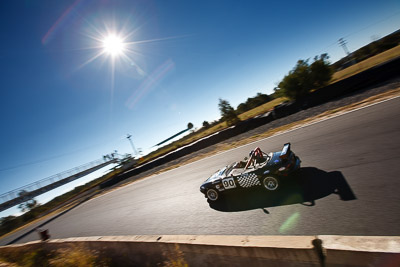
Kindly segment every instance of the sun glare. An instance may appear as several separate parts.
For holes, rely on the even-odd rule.
[[[108,35],[103,41],[103,46],[104,52],[111,55],[112,56],[116,56],[120,55],[124,52],[125,44],[122,38],[119,37],[115,35]]]

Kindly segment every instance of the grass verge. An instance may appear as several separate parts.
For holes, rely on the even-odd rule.
[[[117,258],[115,255],[107,253],[107,247],[106,243],[102,249],[96,249],[88,245],[76,243],[71,243],[56,247],[45,246],[47,247],[21,247],[9,250],[7,254],[0,255],[0,267],[21,266],[34,267],[38,266],[61,267],[69,266],[78,267],[88,267],[92,266],[101,267],[108,267],[121,266],[121,262],[127,263],[130,255],[123,255]],[[153,266],[176,267],[187,267],[189,266],[184,257],[184,253],[180,249],[177,243],[173,251],[165,251],[161,254],[164,261]],[[139,266],[152,266],[152,265],[144,263]]]
[[[96,251],[89,250],[80,245],[71,245],[69,247],[50,251],[41,248],[33,250],[25,249],[21,250],[17,250],[12,253],[0,256],[0,263],[4,266],[52,266],[56,267],[61,266],[77,266],[75,267],[83,266],[87,267],[94,266],[109,266],[109,260],[105,258],[99,257],[98,252]]]
[[[266,113],[274,108],[274,106],[278,105],[283,102],[287,100],[289,100],[285,97],[281,97],[273,100],[243,113],[238,116],[240,119],[241,120],[246,120],[262,114]]]
[[[356,64],[334,73],[332,79],[330,83],[333,83],[344,79],[373,67],[390,60],[400,56],[400,45],[399,45],[395,47],[376,55],[366,59]]]

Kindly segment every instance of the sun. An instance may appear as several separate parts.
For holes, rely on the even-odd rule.
[[[102,40],[103,52],[112,56],[115,57],[123,54],[125,49],[125,44],[123,39],[118,36],[114,34],[111,34],[107,36]]]

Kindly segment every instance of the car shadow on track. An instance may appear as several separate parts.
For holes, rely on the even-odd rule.
[[[282,182],[279,190],[275,192],[270,192],[263,188],[259,187],[249,190],[242,190],[239,192],[230,192],[226,194],[217,202],[209,202],[210,207],[219,211],[230,212],[250,210],[261,208],[265,211],[265,208],[272,207],[295,204],[302,204],[307,206],[311,206],[315,205],[315,200],[325,197],[331,194],[337,194],[341,200],[347,201],[357,199],[341,172],[338,171],[328,172],[312,167],[306,167],[300,169],[298,173],[292,177],[288,177]]]

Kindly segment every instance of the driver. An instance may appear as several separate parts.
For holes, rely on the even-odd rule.
[[[256,147],[254,150],[254,155],[256,162],[257,163],[261,163],[265,161],[265,159],[263,155],[263,153],[259,147]]]
[[[259,147],[257,147],[249,153],[249,158],[247,163],[244,169],[246,170],[249,166],[255,162],[256,163],[260,163],[265,161],[265,158],[263,157],[263,153]]]

